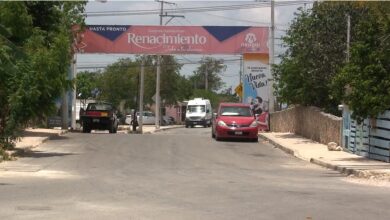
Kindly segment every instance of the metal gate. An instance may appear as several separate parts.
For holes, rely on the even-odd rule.
[[[355,120],[351,119],[349,132],[348,137],[346,142],[348,143],[346,146],[349,151],[358,155],[374,159],[383,161],[390,162],[390,109],[376,118],[370,119],[366,119],[360,124]],[[345,124],[344,128],[348,126]],[[344,123],[346,122],[344,119]]]

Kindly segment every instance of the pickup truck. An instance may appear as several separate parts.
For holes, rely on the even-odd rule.
[[[80,119],[82,124],[83,129],[83,133],[89,133],[93,130],[107,130],[111,133],[116,133],[118,126],[118,120],[115,109],[112,104],[105,102],[98,102],[94,103],[89,103],[85,111],[80,115]]]

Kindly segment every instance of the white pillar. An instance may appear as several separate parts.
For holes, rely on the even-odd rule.
[[[76,96],[77,98],[76,91],[77,87],[76,86],[76,82],[73,86],[72,93],[72,111],[71,128],[74,130],[76,130],[76,112],[77,108],[76,103]],[[76,66],[77,56],[75,52],[72,62],[72,75],[73,81],[76,77],[77,65]]]
[[[139,130],[142,134],[143,128],[143,106],[144,88],[144,57],[142,57],[141,65],[140,80],[140,88],[139,105],[139,116],[140,114],[139,121]]]

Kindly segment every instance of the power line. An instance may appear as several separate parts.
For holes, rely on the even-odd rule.
[[[164,63],[160,65],[162,66],[166,66],[185,65],[192,65],[196,64],[200,65],[203,64],[201,60],[197,61],[193,62],[195,61],[188,60],[188,62],[174,63]],[[109,65],[96,66],[98,65],[91,66],[88,66],[78,65],[77,68],[80,69],[86,69],[101,68],[105,68],[111,66]],[[241,60],[239,59],[232,59],[228,60],[223,60],[223,64],[227,63],[231,63],[236,62]],[[139,67],[139,64],[133,63],[135,64],[126,65],[122,65],[119,67],[129,67],[129,68],[133,67],[135,68]],[[145,67],[154,67],[157,65],[153,64],[149,64],[151,65],[145,65]]]
[[[244,4],[225,5],[221,5],[202,7],[189,7],[183,8],[177,7],[173,9],[165,9],[165,12],[170,13],[198,12],[207,11],[214,11],[244,9],[257,8],[266,7],[270,7],[270,1],[264,1],[264,2]],[[92,11],[86,12],[83,14],[92,16],[97,15],[111,14],[114,15],[131,15],[138,14],[136,15],[157,14],[161,13],[159,9],[155,9],[143,10],[138,9],[136,10],[127,10],[105,11]],[[275,2],[275,6],[288,6],[292,5],[311,4],[314,2],[312,1],[279,1]]]
[[[173,9],[166,9],[165,12],[170,13],[177,13],[196,12],[213,11],[217,11],[232,10],[253,8],[262,7],[268,6],[263,4],[265,3],[251,3],[251,4],[229,5],[218,6],[200,7],[177,8]],[[84,13],[85,15],[90,16],[105,16],[132,15],[138,15],[159,14],[161,10],[155,9],[151,9],[153,10],[138,10],[116,11],[110,11],[92,12],[88,12]]]
[[[268,26],[269,24],[270,23],[263,22],[259,22],[253,21],[242,19],[237,19],[225,16],[218,15],[207,13],[204,12],[204,14],[211,16],[222,18],[227,20],[231,20],[241,22],[252,23],[257,24],[261,24],[265,26]]]
[[[252,9],[259,8],[270,7],[269,2],[264,2],[262,3],[252,3],[248,4],[230,5],[209,6],[207,7],[194,7],[180,8],[178,7],[174,9],[166,9],[165,12],[173,14],[178,13],[193,13],[198,12],[221,11],[235,10],[246,9]],[[115,11],[101,11],[87,12],[83,14],[89,17],[106,16],[113,16],[136,15],[144,15],[159,14],[161,10],[155,9],[150,10],[137,10]],[[300,1],[294,2],[288,1],[279,2],[275,3],[275,6],[285,6],[298,5],[310,3],[314,3],[311,1]]]

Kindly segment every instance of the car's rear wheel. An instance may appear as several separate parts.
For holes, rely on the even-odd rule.
[[[116,127],[112,124],[108,127],[109,133],[116,133],[115,128]]]
[[[85,124],[84,122],[83,127],[83,133],[90,133],[91,131],[91,130],[86,122]]]

